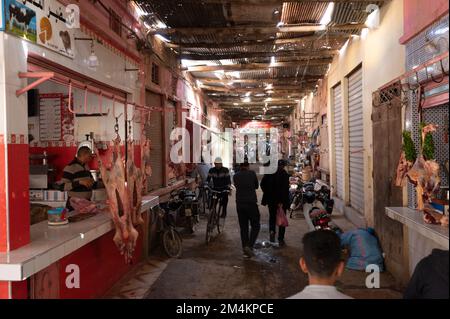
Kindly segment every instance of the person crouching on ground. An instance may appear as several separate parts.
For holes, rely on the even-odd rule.
[[[340,238],[335,232],[328,230],[317,230],[306,234],[303,238],[303,256],[300,260],[300,266],[303,272],[308,273],[309,285],[305,287],[303,291],[292,296],[287,299],[352,299],[352,298],[338,291],[335,285],[337,278],[341,276],[345,268],[345,264],[342,258]]]
[[[238,217],[239,221],[242,246],[245,258],[249,258],[253,256],[253,248],[260,230],[260,215],[257,203],[257,198],[256,191],[259,187],[259,183],[255,172],[249,169],[249,163],[245,162],[240,165],[240,169],[233,177],[233,181],[236,188],[236,204]],[[249,222],[251,227],[250,238],[249,235]]]

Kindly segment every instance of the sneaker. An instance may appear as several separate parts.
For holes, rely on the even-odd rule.
[[[254,254],[251,248],[250,247],[246,247],[243,249],[244,253],[243,254],[244,258],[250,258],[254,256]]]
[[[270,242],[275,242],[275,232],[271,232],[270,235]]]

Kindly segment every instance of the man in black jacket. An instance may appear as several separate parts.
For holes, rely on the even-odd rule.
[[[260,215],[257,204],[257,198],[256,191],[259,187],[259,183],[255,172],[249,169],[249,162],[245,162],[240,165],[240,170],[233,177],[234,184],[236,188],[236,205],[240,228],[242,246],[244,253],[244,257],[249,258],[253,256],[253,247],[256,241],[260,228]],[[249,235],[249,221],[251,227],[250,238]]]
[[[277,172],[273,174],[265,174],[261,182],[261,188],[263,191],[263,196],[262,205],[268,205],[270,217],[269,219],[270,239],[271,243],[275,241],[276,229],[276,221],[277,211],[279,207],[283,207],[284,214],[289,207],[289,174],[285,171],[286,163],[284,160],[279,160]],[[279,227],[278,240],[280,246],[285,246],[284,236],[285,238],[285,227]]]
[[[229,190],[231,185],[231,179],[229,169],[223,166],[222,159],[219,157],[217,157],[214,162],[215,167],[211,168],[208,173],[207,182],[209,185],[212,180],[212,188],[217,191]],[[227,193],[223,193],[221,200],[221,204],[223,205],[223,210],[221,218],[225,218],[227,213],[228,195]]]
[[[432,253],[419,262],[416,267],[404,295],[405,299],[449,299],[449,250],[446,251],[438,249],[433,249]]]

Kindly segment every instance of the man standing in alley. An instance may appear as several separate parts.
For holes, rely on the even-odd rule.
[[[289,208],[289,174],[285,171],[286,161],[282,160],[278,160],[278,170],[273,174],[265,174],[261,182],[261,188],[263,191],[263,196],[262,205],[268,205],[270,218],[269,217],[270,240],[271,242],[275,242],[277,209],[282,208],[286,214],[286,210]],[[285,227],[279,226],[278,241],[280,247],[285,245]]]
[[[229,190],[231,185],[231,179],[229,169],[225,167],[223,167],[223,163],[221,157],[217,157],[214,162],[214,167],[210,169],[208,175],[207,179],[207,183],[212,183],[212,188],[217,191],[222,191]],[[221,201],[223,207],[223,211],[220,217],[224,219],[227,213],[228,196],[227,192],[222,194]]]
[[[234,175],[233,180],[236,190],[236,204],[238,217],[239,221],[242,246],[245,258],[249,258],[253,256],[253,248],[260,230],[260,215],[257,204],[257,198],[256,191],[259,187],[259,183],[255,172],[249,169],[249,162],[245,162],[240,165],[239,171]],[[249,222],[251,227],[250,236],[249,235]]]

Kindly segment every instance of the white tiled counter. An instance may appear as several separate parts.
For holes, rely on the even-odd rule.
[[[409,228],[419,233],[423,236],[435,242],[439,245],[449,249],[449,228],[438,225],[432,225],[428,224],[423,221],[423,214],[422,212],[405,207],[387,207],[386,212],[387,216],[405,225]]]
[[[104,213],[100,213],[87,219],[61,226],[48,226],[47,221],[42,222],[31,226],[30,231],[30,244],[8,253],[0,253],[0,281],[22,281],[77,250],[83,246],[93,241],[114,229],[113,223],[109,214]],[[141,211],[144,212],[159,204],[159,198],[155,196],[148,196],[143,199]]]

